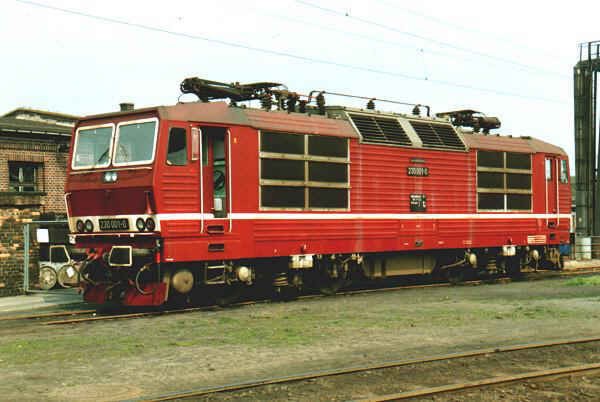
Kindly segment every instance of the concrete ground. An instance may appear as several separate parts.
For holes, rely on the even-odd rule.
[[[82,296],[78,293],[76,289],[57,289],[51,291],[30,293],[25,295],[0,298],[0,315],[18,312],[33,311],[45,309],[49,309],[65,305],[72,304],[82,303]]]
[[[592,259],[590,260],[571,260],[565,261],[565,265],[564,269],[566,270],[585,269],[585,268],[600,267],[600,260],[598,259]]]

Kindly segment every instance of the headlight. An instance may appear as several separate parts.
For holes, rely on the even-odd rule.
[[[83,232],[85,228],[84,222],[81,220],[77,220],[76,225],[76,231],[79,232]]]
[[[138,231],[142,231],[146,228],[146,224],[143,218],[142,219],[141,217],[136,220],[136,226],[138,230]]]
[[[88,232],[93,232],[94,226],[92,221],[88,219],[88,220],[85,221],[85,231]]]
[[[147,218],[145,222],[145,225],[148,231],[154,231],[154,230],[156,227],[155,221],[151,218]]]
[[[116,182],[118,177],[117,172],[115,171],[106,171],[105,173],[104,171],[103,180],[105,182]]]

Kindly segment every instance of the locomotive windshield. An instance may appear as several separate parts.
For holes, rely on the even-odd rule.
[[[101,167],[107,167],[110,162],[110,146],[114,129],[114,125],[110,125],[90,128],[80,129],[77,132],[75,146],[75,151],[73,159],[73,168],[79,169]]]
[[[74,154],[72,166],[75,169],[82,169],[107,168],[111,163],[115,166],[124,166],[144,164],[152,162],[154,157],[158,123],[157,118],[118,123],[116,130],[114,124],[80,128],[76,134]],[[112,145],[114,142],[114,150]]]
[[[121,123],[117,126],[114,165],[117,166],[148,163],[152,161],[154,156],[155,141],[157,125],[156,119],[142,121]]]

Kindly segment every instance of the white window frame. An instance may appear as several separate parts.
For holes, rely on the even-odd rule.
[[[346,158],[327,156],[317,156],[309,155],[308,150],[309,136],[320,136],[315,134],[289,132],[265,131],[258,130],[258,137],[259,161],[259,210],[264,211],[350,211],[350,193],[351,187],[350,166],[351,162],[350,147],[350,138],[344,137],[340,137],[346,140],[347,154]],[[304,162],[304,180],[282,180],[262,179],[261,159],[295,160]],[[302,187],[304,190],[304,207],[283,207],[263,206],[262,199],[262,186],[293,187]],[[262,136],[263,132],[289,134],[303,136],[304,144],[304,154],[290,154],[261,151]],[[343,164],[347,165],[347,183],[329,182],[318,182],[308,180],[308,167],[310,162],[319,162]],[[347,199],[347,206],[342,208],[335,207],[331,208],[319,207],[310,207],[309,192],[310,188],[321,188],[346,189]]]
[[[88,126],[80,126],[76,131],[74,145],[74,150],[72,155],[71,168],[73,170],[81,170],[101,168],[105,168],[111,165],[113,148],[114,141],[115,127],[115,123],[106,123],[104,124]],[[79,135],[80,131],[84,130],[88,130],[100,128],[104,128],[107,127],[112,127],[108,153],[107,163],[100,165],[95,165],[75,166],[75,158],[77,154],[77,150]]]
[[[477,149],[475,161],[476,165],[476,201],[477,211],[482,213],[489,212],[533,212],[533,154],[529,154],[520,152],[492,150],[488,149]],[[504,188],[493,188],[479,187],[479,172],[499,173],[503,175],[504,184]],[[479,166],[479,151],[490,152],[499,152],[503,154],[503,168],[489,167],[485,167]],[[499,194],[503,195],[504,201],[504,207],[501,209],[479,209],[479,196],[486,193],[491,194]],[[530,186],[529,190],[511,189],[507,188],[507,174],[525,174],[530,176]],[[507,168],[507,153],[516,153],[529,155],[530,159],[530,169],[521,169]],[[512,194],[530,195],[530,209],[508,209],[508,195]]]
[[[139,161],[129,162],[124,162],[118,163],[112,159],[112,165],[116,167],[130,166],[151,164],[155,158],[156,148],[159,126],[159,120],[156,116],[151,118],[140,119],[136,120],[119,122],[116,127],[116,131],[114,137],[114,142],[112,145],[112,154],[116,155],[115,148],[119,145],[120,128],[121,126],[152,122],[156,123],[155,127],[153,147],[152,152],[151,159]]]

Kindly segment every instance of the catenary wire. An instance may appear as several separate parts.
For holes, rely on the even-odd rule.
[[[133,27],[149,31],[164,33],[169,35],[208,42],[236,48],[304,61],[328,65],[354,70],[417,81],[423,81],[435,84],[470,90],[502,96],[560,104],[567,104],[563,100],[522,94],[482,87],[442,80],[425,78],[394,71],[384,70],[376,68],[315,58],[272,49],[257,47],[194,34],[190,34],[119,19],[92,14],[70,9],[50,5],[27,0],[15,0],[16,2],[35,7],[56,11],[109,23]]]
[[[423,47],[417,47],[393,40],[373,36],[350,31],[320,24],[288,16],[267,11],[253,9],[253,11],[260,15],[270,17],[275,19],[289,21],[307,27],[313,27],[325,31],[338,33],[346,36],[350,36],[375,43],[380,44],[403,48],[418,52],[421,57],[426,53],[430,55],[457,60],[456,54],[441,51]],[[513,67],[520,71],[531,73],[531,68],[522,66],[514,65]],[[477,56],[468,54],[461,57],[461,61],[475,60]],[[488,64],[494,64],[494,60],[478,59]],[[543,74],[556,75],[556,72],[548,73],[542,70]],[[571,76],[561,75],[566,78]],[[428,77],[427,72],[424,77]]]
[[[512,47],[519,47],[528,51],[531,51],[551,57],[557,57],[546,50],[544,50],[518,42],[507,37],[493,34],[488,31],[471,27],[466,24],[457,24],[407,7],[403,4],[401,5],[396,2],[387,0],[375,0],[379,3],[425,20],[431,21],[439,25],[445,26],[455,30],[472,33],[479,35],[485,35],[496,40],[507,42]]]
[[[486,58],[500,62],[509,64],[532,70],[562,77],[571,77],[559,72],[548,70],[538,67],[497,56],[458,45],[421,35],[416,33],[403,30],[372,20],[352,15],[347,13],[323,6],[304,0],[296,0],[297,3],[314,9],[334,15],[349,18],[359,22],[393,32],[416,39],[432,43],[436,45],[453,49],[458,51],[477,56]]]

